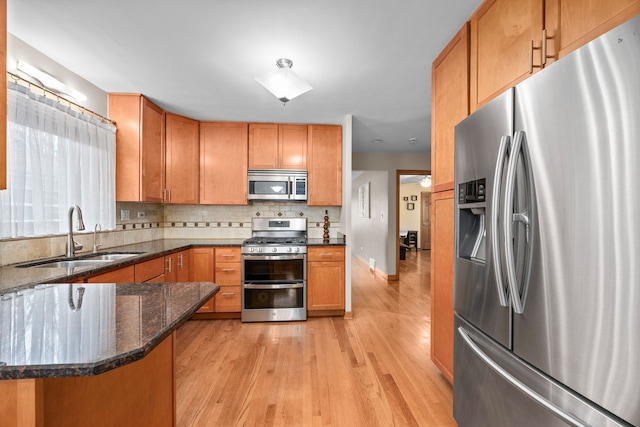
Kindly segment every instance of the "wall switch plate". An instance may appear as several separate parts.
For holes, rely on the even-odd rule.
[[[130,220],[130,210],[126,210],[122,209],[121,212],[121,218],[120,216],[121,221],[125,221]]]
[[[144,211],[142,212],[137,212],[137,218],[141,219],[144,218],[145,218],[145,213]]]

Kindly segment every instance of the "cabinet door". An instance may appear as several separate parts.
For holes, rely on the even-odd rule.
[[[453,339],[454,335],[453,322],[453,301],[454,221],[454,191],[447,191],[432,194],[431,209],[432,213],[431,270],[431,359],[451,383],[453,380]]]
[[[164,274],[164,257],[159,257],[154,259],[138,263],[134,267],[134,275],[136,283],[140,283],[149,281],[154,278],[155,278]]]
[[[134,266],[128,266],[120,269],[110,271],[90,277],[85,281],[88,283],[134,283]]]
[[[309,311],[328,310],[344,310],[344,291],[345,283],[344,279],[345,271],[344,261],[345,251],[344,247],[334,246],[308,247],[307,298],[307,308]]]
[[[109,118],[117,122],[116,141],[116,201],[135,201],[162,202],[164,186],[164,126],[163,111],[144,97],[138,94],[125,94],[109,93],[108,100]]]
[[[165,124],[166,130],[166,190],[165,203],[197,204],[199,200],[199,122],[188,118],[166,112]]]
[[[468,70],[469,56],[468,24],[465,24],[434,62],[432,68],[432,192],[454,189],[454,126],[469,114],[469,74]]]
[[[541,67],[540,48],[542,44],[543,16],[544,0],[496,0],[484,2],[472,16],[470,21],[471,61],[471,110],[473,111],[508,88],[525,79],[534,71]],[[531,42],[536,50],[532,50]]]
[[[250,123],[248,130],[248,165],[249,169],[273,169],[278,167],[278,125],[269,123]]]
[[[547,31],[547,52],[556,58],[560,58],[636,15],[640,12],[640,0],[545,0],[545,27]]]
[[[309,125],[307,157],[308,179],[308,206],[341,206],[342,200],[342,128],[338,125]]]
[[[192,248],[190,251],[190,281],[195,282],[214,282],[214,248]],[[198,308],[197,313],[211,313],[215,311],[215,297],[211,297],[199,310]]]
[[[306,161],[307,155],[308,129],[308,125],[292,125],[284,124],[278,126],[278,157],[279,161],[278,166],[281,169],[296,170],[305,170],[307,165]]]
[[[247,205],[248,124],[244,123],[220,122],[202,122],[201,127],[201,164],[200,203],[209,204]]]

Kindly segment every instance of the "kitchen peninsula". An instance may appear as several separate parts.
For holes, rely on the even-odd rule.
[[[47,284],[5,293],[0,298],[0,313],[3,319],[0,334],[0,393],[3,397],[0,406],[2,425],[38,426],[71,425],[175,425],[174,333],[203,304],[220,290],[218,286],[210,282],[178,283],[81,284]]]

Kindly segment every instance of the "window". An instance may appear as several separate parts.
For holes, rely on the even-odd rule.
[[[104,229],[115,229],[115,127],[68,107],[51,98],[34,93],[30,89],[12,82],[7,82],[7,175],[8,189],[0,192],[0,238],[40,236],[68,233],[67,214],[68,208],[75,204],[82,208],[85,225],[92,230],[95,224],[101,224]]]

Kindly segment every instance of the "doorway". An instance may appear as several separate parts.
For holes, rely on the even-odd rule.
[[[431,170],[396,170],[396,229],[395,233],[396,239],[396,273],[399,280],[401,263],[406,256],[406,251],[414,250],[413,245],[409,247],[401,246],[406,244],[405,239],[409,231],[417,232],[417,242],[415,250],[430,249],[430,196]],[[408,191],[403,191],[403,184],[407,184]]]

